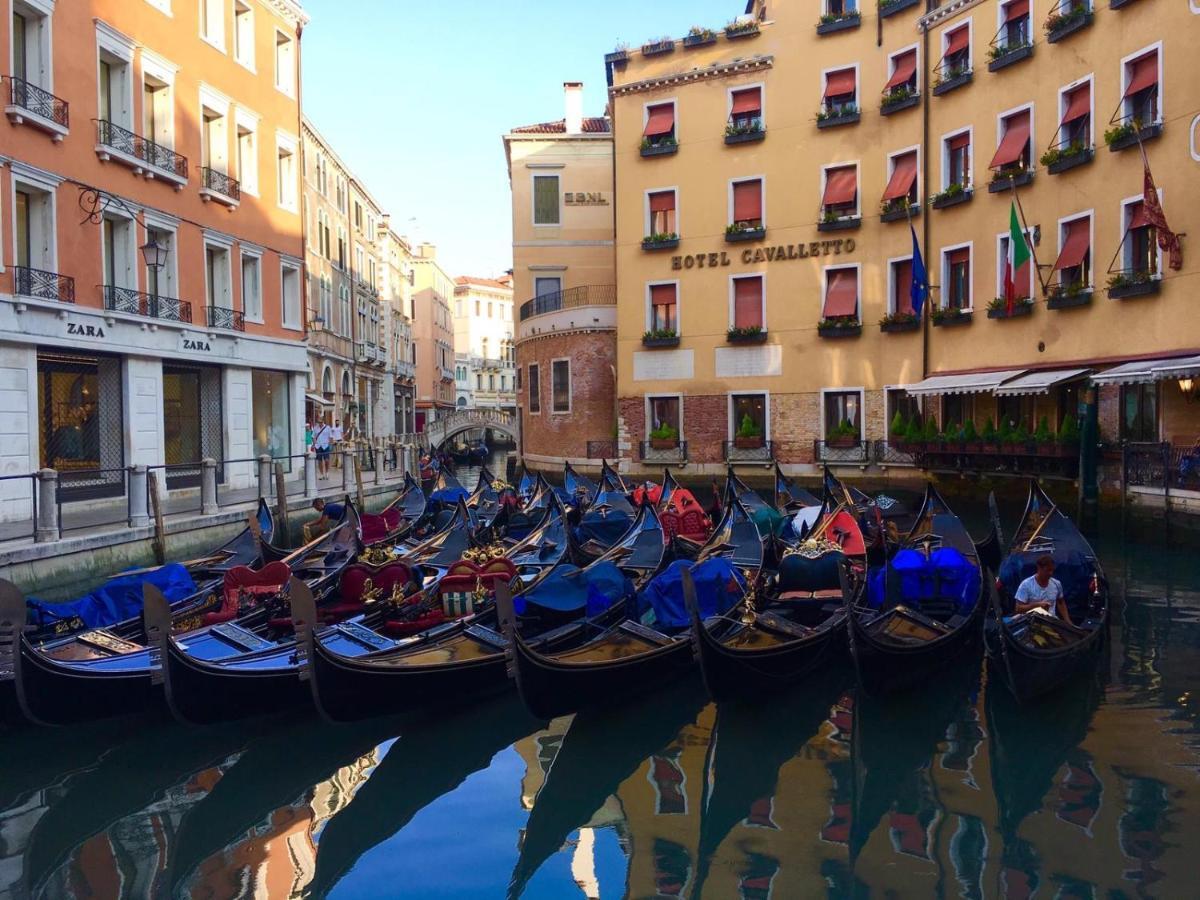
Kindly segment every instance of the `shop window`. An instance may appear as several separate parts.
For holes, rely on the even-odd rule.
[[[857,98],[857,78],[856,69],[846,68],[825,73],[825,85],[823,95],[822,112],[825,117],[835,117],[852,114],[858,111]]]
[[[1123,385],[1121,389],[1121,418],[1120,437],[1124,440],[1134,442],[1155,442],[1160,439],[1158,383]]]
[[[205,458],[223,459],[223,430],[221,400],[221,370],[216,367],[188,367],[163,365],[164,462],[171,467],[166,472],[167,487],[171,489],[198,486],[200,482],[200,462]]]
[[[38,377],[40,466],[59,472],[60,492],[76,498],[121,495],[124,490],[124,447],[125,433],[120,359],[115,357],[38,352]]]
[[[678,299],[678,289],[676,283],[650,285],[650,330],[656,332],[669,332],[673,334],[679,334]]]
[[[1058,274],[1061,289],[1084,288],[1091,286],[1091,255],[1090,242],[1091,220],[1089,215],[1060,224],[1059,245],[1061,249],[1054,265],[1054,269]]]
[[[253,10],[248,0],[235,0],[233,7],[234,15],[233,40],[234,46],[234,57],[238,63],[253,71],[255,65],[254,28],[254,17]]]
[[[647,236],[672,236],[677,234],[676,217],[676,195],[674,189],[649,193],[647,201],[648,205],[649,227]]]
[[[569,413],[571,409],[571,387],[570,360],[561,359],[552,361],[552,413]]]
[[[943,252],[943,308],[965,310],[972,308],[970,248],[957,248]]]
[[[530,364],[528,367],[528,402],[529,412],[533,414],[540,413],[540,373],[538,364]]]
[[[969,130],[949,137],[944,141],[945,151],[945,165],[944,170],[945,176],[943,190],[956,185],[965,190],[971,186],[971,136]]]
[[[287,373],[258,369],[254,369],[252,376],[253,419],[252,427],[254,456],[268,455],[283,463],[285,470],[290,471],[290,460],[286,459],[291,453],[291,432],[290,377]]]
[[[555,175],[533,175],[533,225],[560,225],[560,208],[559,177]]]
[[[827,440],[836,436],[848,426],[860,440],[862,433],[862,393],[858,391],[827,391],[823,395],[824,435]]]
[[[1161,113],[1159,96],[1159,59],[1157,49],[1124,63],[1123,75],[1124,87],[1122,105],[1122,119],[1126,122],[1138,122],[1141,127],[1161,122]]]
[[[762,276],[754,276],[736,277],[732,279],[733,294],[732,327],[736,329],[765,329],[765,298],[764,281]]]

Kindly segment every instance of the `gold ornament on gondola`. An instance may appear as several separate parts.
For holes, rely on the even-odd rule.
[[[475,587],[472,593],[472,601],[473,609],[477,610],[488,600],[489,594],[482,581],[482,577],[477,577]]]
[[[785,558],[789,556],[800,556],[807,559],[816,559],[832,552],[841,552],[841,548],[838,544],[823,537],[811,538],[802,542],[798,545],[787,549],[784,554]]]
[[[361,595],[364,605],[375,603],[381,596],[383,592],[382,588],[375,586],[372,579],[369,577],[364,580]]]
[[[505,554],[506,550],[503,544],[497,543],[477,548],[470,548],[463,552],[463,560],[479,565],[483,565],[493,560],[503,558]]]
[[[497,479],[492,481],[492,487],[497,493],[513,489],[513,485],[501,480]]]
[[[358,556],[359,562],[375,567],[381,566],[399,557],[399,555],[394,547],[380,546],[373,546],[368,548]]]
[[[752,570],[747,568],[742,570],[742,574],[747,586],[743,598],[743,605],[742,624],[751,625],[756,621],[756,579]]]

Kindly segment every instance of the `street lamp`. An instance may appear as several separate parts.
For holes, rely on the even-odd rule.
[[[148,271],[153,273],[150,307],[151,316],[158,319],[158,304],[159,272],[166,264],[168,250],[158,243],[153,233],[149,232],[147,243],[139,248]]]

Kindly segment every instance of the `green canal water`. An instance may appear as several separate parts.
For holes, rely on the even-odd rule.
[[[1128,542],[1108,532],[1096,541],[1115,592],[1111,637],[1095,678],[1072,686],[1033,709],[1017,709],[977,658],[948,670],[919,694],[881,703],[859,695],[844,667],[760,705],[712,705],[697,682],[647,687],[646,696],[617,710],[536,722],[513,696],[451,714],[332,727],[311,715],[192,730],[151,715],[63,730],[0,730],[0,897],[506,897],[1031,897],[1196,897],[1200,852],[1200,571],[1194,550],[1165,549],[1134,530]]]

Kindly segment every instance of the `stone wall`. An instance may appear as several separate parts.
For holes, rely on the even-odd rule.
[[[522,451],[526,454],[566,459],[586,457],[588,441],[615,441],[615,385],[616,337],[613,331],[555,333],[523,339],[516,347],[516,362],[520,372],[521,388],[518,400],[522,422]],[[551,361],[564,358],[570,360],[571,384],[571,409],[569,413],[553,413]],[[529,411],[529,367],[533,363],[539,367],[540,393],[540,412],[535,414]]]

